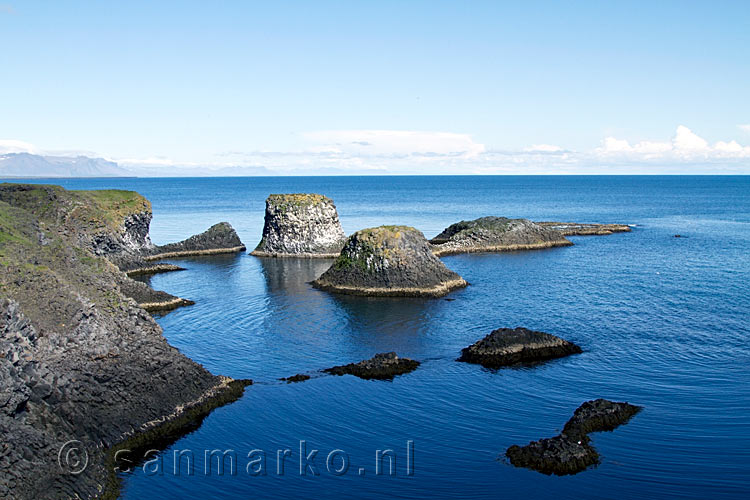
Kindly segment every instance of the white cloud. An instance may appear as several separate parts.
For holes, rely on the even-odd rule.
[[[614,160],[620,159],[632,161],[664,161],[668,162],[693,161],[706,161],[750,158],[750,147],[741,145],[735,141],[719,141],[712,145],[683,124],[677,127],[674,137],[670,142],[642,141],[632,145],[627,140],[608,137],[603,140],[601,147],[593,151],[594,155],[605,159]]]
[[[742,124],[737,126],[739,128],[745,132],[748,133],[750,133],[750,124]]]
[[[560,147],[555,145],[545,144],[535,144],[529,147],[528,147],[523,150],[525,152],[543,152],[550,153],[561,152],[565,150]]]
[[[445,132],[410,131],[390,130],[338,130],[309,132],[302,134],[303,138],[311,144],[310,151],[317,152],[331,151],[336,153],[355,154],[367,157],[374,156],[406,156],[411,155],[420,156],[462,156],[466,158],[475,158],[486,150],[483,144],[475,142],[468,134]]]
[[[0,139],[0,154],[15,153],[36,153],[36,148],[31,144],[20,140],[6,139],[7,140]]]

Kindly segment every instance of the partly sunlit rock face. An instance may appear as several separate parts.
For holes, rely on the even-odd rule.
[[[336,261],[322,276],[312,283],[317,288],[340,293],[370,296],[417,296],[440,297],[455,289],[467,286],[467,282],[457,274],[449,269],[433,254],[429,244],[421,232],[411,227],[403,226],[382,226],[359,231],[350,236]]]
[[[335,205],[331,199],[319,194],[272,194],[266,200],[265,222],[261,241],[252,253],[257,256],[274,257],[293,257],[334,258],[338,256],[344,244],[346,237],[339,220]]]

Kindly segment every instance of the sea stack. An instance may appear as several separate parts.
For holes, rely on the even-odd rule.
[[[219,222],[202,233],[192,236],[185,240],[179,242],[153,247],[148,255],[143,258],[147,261],[153,261],[167,258],[234,253],[246,250],[246,248],[233,228],[228,222]]]
[[[526,219],[511,219],[503,217],[488,216],[473,220],[459,222],[451,225],[430,241],[433,245],[433,252],[438,256],[463,253],[484,252],[496,252],[537,249],[573,245],[570,241],[565,238],[561,232],[546,228]]]
[[[336,208],[332,200],[325,196],[317,194],[271,194],[266,201],[265,219],[262,238],[251,255],[266,257],[289,257],[334,258],[338,256],[346,240],[346,236],[340,224]]]
[[[521,363],[526,363],[547,360],[583,352],[578,345],[547,333],[529,330],[520,326],[514,329],[502,328],[495,330],[485,337],[468,347],[463,349],[458,361],[479,364],[487,368],[496,368]]]
[[[467,286],[467,282],[456,273],[447,268],[432,252],[428,242],[420,231],[408,226],[381,226],[358,231],[348,238],[341,253],[331,267],[319,278],[311,283],[314,287],[329,291],[347,294],[369,296],[408,296],[441,297],[453,290]]]

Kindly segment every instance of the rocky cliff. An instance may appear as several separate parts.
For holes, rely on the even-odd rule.
[[[252,254],[257,256],[274,257],[295,257],[334,258],[338,256],[344,244],[346,237],[340,224],[336,208],[331,198],[316,194],[271,194],[266,201],[265,219],[262,239]]]
[[[560,232],[540,226],[535,223],[525,219],[510,219],[502,217],[494,217],[490,216],[468,221],[462,221],[451,225],[431,240],[433,251],[437,256],[476,252],[495,252],[537,249],[573,245]]]
[[[312,283],[316,288],[341,293],[371,296],[423,296],[440,297],[455,289],[467,286],[466,282],[457,274],[449,269],[433,254],[429,244],[421,232],[411,227],[403,226],[381,226],[376,228],[361,230],[349,237],[340,254],[331,267],[320,277]]]
[[[171,347],[150,315],[124,294],[120,284],[130,279],[100,255],[113,248],[149,246],[146,231],[127,229],[129,219],[141,228],[149,207],[142,197],[126,192],[72,192],[50,186],[24,186],[0,184],[0,379],[0,431],[4,439],[0,447],[0,498],[91,498],[117,488],[112,470],[105,467],[108,448],[143,431],[157,432],[160,423],[171,422],[240,395],[245,383],[215,376]],[[76,441],[77,455],[62,454],[63,444]],[[87,467],[79,470],[85,457]]]

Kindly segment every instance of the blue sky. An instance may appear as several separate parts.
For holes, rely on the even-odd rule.
[[[367,1],[315,2],[97,2],[0,0],[0,152],[84,153],[146,168],[171,165],[209,170],[223,166],[264,166],[278,172],[511,173],[590,173],[731,172],[750,173],[750,1],[509,2]]]

